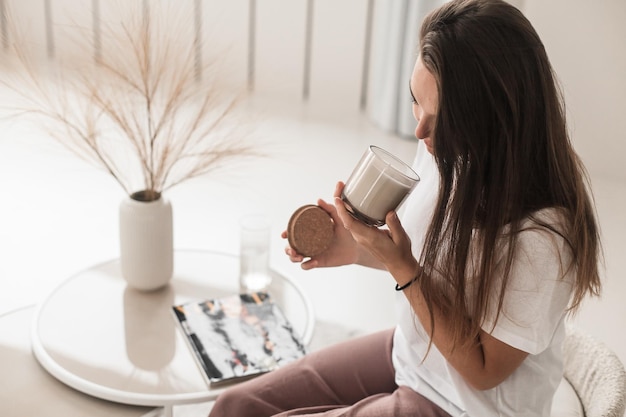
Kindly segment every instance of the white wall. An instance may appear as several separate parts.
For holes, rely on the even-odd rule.
[[[553,65],[563,85],[573,143],[593,177],[600,177],[626,182],[626,166],[624,158],[626,152],[626,54],[626,0],[525,0],[523,10],[542,38]]]
[[[59,151],[41,138],[26,135],[23,127],[0,118],[3,129],[0,138],[0,191],[4,198],[0,210],[0,253],[4,254],[0,263],[0,313],[41,298],[76,271],[118,254],[116,213],[121,191],[110,178]],[[626,90],[626,0],[511,0],[522,7],[543,38],[555,68],[564,83],[574,143],[593,175],[621,179],[621,183],[602,182],[596,190],[599,201],[599,214],[605,235],[608,282],[602,300],[587,306],[580,319],[586,327],[614,347],[621,346],[622,360],[626,361],[622,334],[612,326],[597,326],[606,317],[625,318],[623,284],[625,223],[623,213],[626,179],[622,156],[625,152],[626,139],[620,122],[624,119]],[[228,250],[236,248],[232,232],[237,214],[251,201],[274,205],[276,218],[283,223],[293,207],[319,196],[327,197],[327,185],[346,175],[340,163],[360,156],[362,141],[374,138],[390,149],[410,148],[411,142],[378,137],[379,132],[356,123],[347,129],[298,120],[301,108],[294,106],[266,128],[267,136],[274,138],[273,128],[285,145],[277,170],[256,170],[247,192],[234,194],[230,182],[211,177],[186,184],[174,190],[177,247]],[[305,0],[258,0],[269,8],[257,9],[259,34],[257,48],[257,91],[296,101],[301,98]],[[362,42],[357,34],[362,31],[366,0],[327,0],[319,3],[318,16],[333,14],[333,30],[320,33],[325,37],[313,45],[313,66],[327,66],[311,76],[311,85],[324,86],[328,77],[334,77],[333,90],[310,96],[312,104],[328,103],[328,98],[336,98],[334,105],[355,109],[360,74],[352,74],[345,62],[362,62],[362,43],[346,48],[344,43],[332,41],[337,36]],[[393,312],[376,312],[377,322],[363,323],[362,310],[346,303],[346,294],[370,307],[392,304],[387,280],[377,276],[364,277],[361,269],[300,271],[277,250],[276,261],[285,263],[284,270],[300,279],[319,303],[321,319],[341,319],[349,326],[379,328],[393,320]],[[202,0],[206,37],[220,37],[229,51],[226,65],[236,70],[236,78],[246,81],[248,0]],[[31,46],[46,54],[44,0],[0,0],[0,4],[11,5],[29,23],[22,26],[32,38]],[[86,27],[90,26],[90,0],[51,0],[53,18],[61,23],[63,7],[77,12],[83,5]],[[100,0],[103,20],[107,18],[112,0]],[[333,153],[312,144],[319,142],[332,144]],[[61,42],[61,30],[69,27],[55,26],[56,41]],[[343,306],[337,317],[326,306]],[[313,21],[318,34],[325,26],[321,20]],[[171,0],[191,9],[193,1]],[[316,173],[295,178],[292,172]],[[270,199],[266,195],[267,184],[275,184],[270,190]],[[318,175],[322,158],[322,176]],[[332,49],[337,44],[342,52]],[[341,31],[351,32],[344,37]]]
[[[621,123],[626,113],[626,20],[626,0],[508,0],[524,11],[543,39],[554,67],[563,84],[573,142],[592,176],[626,181],[626,170],[622,161],[626,152],[626,127]],[[313,0],[312,33],[309,80],[310,91],[309,100],[314,108],[337,113],[357,111],[359,107],[363,70],[367,0]],[[306,75],[305,58],[307,0],[256,0],[256,34],[254,44],[254,88],[257,93],[297,102],[301,100]],[[251,3],[247,0],[202,0],[203,36],[207,42],[203,55],[206,60],[217,47],[225,52],[222,64],[230,75],[245,84],[249,67],[249,8]],[[45,33],[52,33],[56,57],[64,54],[64,41],[73,21],[90,31],[92,22],[90,0],[51,0],[49,13],[54,25],[46,30],[44,1],[38,0],[1,0],[28,24],[22,26],[33,39],[31,46],[46,53],[48,41]],[[98,0],[102,18],[106,22],[112,9],[121,0]],[[160,0],[162,4],[176,3],[192,17],[193,1]],[[142,0],[127,1],[120,4],[141,4]]]

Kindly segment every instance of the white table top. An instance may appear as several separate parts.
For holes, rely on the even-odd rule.
[[[154,408],[138,407],[105,401],[80,393],[55,379],[41,367],[32,354],[30,330],[35,310],[33,305],[0,315],[0,368],[3,372],[0,376],[0,416],[57,417],[143,417]]]
[[[189,348],[174,320],[171,310],[172,305],[228,295],[238,292],[238,257],[205,251],[176,251],[175,256],[174,276],[169,286],[154,292],[140,292],[128,287],[121,276],[119,261],[115,260],[98,265],[77,274],[62,284],[38,307],[32,329],[32,341],[34,354],[44,368],[62,382],[82,392],[107,400],[128,404],[148,406],[166,406],[212,400],[228,387],[212,390],[204,380]],[[311,340],[314,324],[314,316],[310,302],[293,280],[274,272],[273,281],[268,291],[290,320],[307,345]]]

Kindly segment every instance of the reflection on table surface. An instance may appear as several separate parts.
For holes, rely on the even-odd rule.
[[[175,255],[174,278],[168,286],[154,292],[143,292],[127,287],[121,275],[119,261],[115,260],[103,263],[76,274],[55,290],[39,307],[33,329],[33,346],[37,358],[50,373],[72,387],[100,398],[136,405],[168,405],[208,400],[217,397],[219,390],[209,389],[199,370],[189,349],[173,318],[171,307],[177,304],[231,295],[238,292],[238,258],[231,255],[201,251],[177,251]],[[309,343],[312,336],[314,319],[310,303],[295,282],[273,271],[273,279],[268,291],[277,304],[281,307],[305,343]]]

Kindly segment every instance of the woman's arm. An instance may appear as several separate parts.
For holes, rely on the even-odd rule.
[[[344,226],[337,213],[335,206],[320,199],[317,203],[322,208],[329,213],[334,222],[334,236],[331,245],[322,253],[308,259],[297,253],[294,249],[289,246],[285,247],[285,252],[293,263],[301,263],[302,268],[306,270],[321,267],[331,267],[344,265],[355,264],[378,269],[385,269],[385,265],[371,255],[369,251],[357,244],[352,235]],[[287,239],[287,231],[283,231],[281,235],[282,239]],[[335,195],[338,191],[343,184],[339,183],[335,191]]]
[[[470,386],[479,390],[491,389],[497,386],[513,373],[526,357],[528,353],[508,345],[493,337],[485,331],[481,330],[475,343],[468,347],[462,346],[454,347],[452,343],[452,336],[449,330],[449,319],[434,305],[431,310],[435,325],[435,331],[432,337],[433,343],[450,364],[454,367]],[[406,296],[412,308],[416,314],[425,330],[430,334],[431,330],[431,316],[419,287],[419,283],[415,282],[416,288],[408,288],[404,290]],[[402,281],[397,284],[402,285]]]
[[[433,305],[432,318],[435,324],[435,331],[432,337],[434,345],[467,382],[470,386],[481,390],[493,388],[506,379],[522,362],[528,354],[502,342],[482,330],[475,343],[468,347],[453,345],[449,319],[437,307]],[[416,276],[420,268],[411,251],[410,239],[402,227],[395,212],[389,213],[386,219],[388,230],[370,227],[352,218],[339,197],[342,184],[340,183],[335,194],[335,206],[341,222],[358,245],[365,249],[389,271],[399,286],[406,284]],[[427,332],[431,333],[431,314],[419,289],[419,282],[415,282],[403,291],[418,318]]]

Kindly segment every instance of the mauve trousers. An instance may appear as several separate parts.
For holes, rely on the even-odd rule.
[[[447,413],[424,397],[406,387],[398,387],[395,383],[395,374],[391,358],[393,330],[387,330],[352,340],[311,353],[299,360],[279,369],[231,387],[220,395],[210,413],[210,417],[285,417],[289,416],[360,417],[450,417]]]

